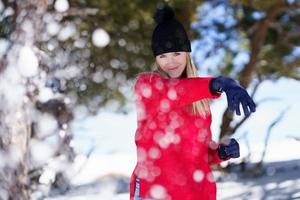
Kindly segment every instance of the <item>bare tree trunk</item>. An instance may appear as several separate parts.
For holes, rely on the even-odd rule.
[[[24,108],[19,106],[5,113],[7,114],[0,116],[0,120],[8,123],[2,124],[1,131],[1,153],[4,159],[1,164],[0,179],[1,179],[0,186],[1,193],[0,195],[1,199],[6,199],[19,200],[29,199],[28,184],[28,180],[27,175],[28,169],[27,165],[28,157],[28,144],[30,137],[30,126],[26,120],[28,112]],[[1,105],[6,102],[1,99]]]
[[[289,9],[294,9],[299,8],[300,5],[296,3],[292,6],[284,5],[279,3],[272,8],[267,13],[266,18],[261,21],[257,22],[250,30],[250,34],[252,35],[250,39],[250,59],[248,64],[244,68],[241,72],[239,79],[240,84],[245,88],[247,88],[251,81],[252,77],[256,72],[256,66],[259,60],[259,55],[263,46],[266,34],[270,24],[271,23],[276,20],[276,16],[281,13],[286,11]],[[222,140],[225,136],[229,136],[233,134],[236,129],[231,126],[231,123],[233,119],[233,114],[226,109],[223,115],[221,127],[221,131],[219,136],[219,140]]]

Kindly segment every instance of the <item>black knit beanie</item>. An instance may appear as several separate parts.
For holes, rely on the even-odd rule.
[[[158,55],[163,53],[180,51],[191,52],[191,46],[186,32],[183,26],[180,22],[175,19],[175,15],[173,9],[164,3],[163,5],[159,5],[153,17],[157,24],[153,32],[152,37],[152,49],[154,57]]]

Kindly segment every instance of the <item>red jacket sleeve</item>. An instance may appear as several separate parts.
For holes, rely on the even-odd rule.
[[[179,107],[190,104],[196,101],[207,98],[218,98],[221,94],[212,94],[209,89],[209,82],[214,77],[210,77],[180,78],[164,78],[156,73],[144,73],[138,77],[134,87],[137,98],[137,106],[138,112],[142,115],[159,112],[166,112],[174,108]]]
[[[229,160],[230,158],[223,160],[219,158],[217,148],[219,144],[212,140],[211,137],[211,133],[210,136],[210,141],[208,143],[208,161],[209,165],[215,165],[221,163],[221,162]]]

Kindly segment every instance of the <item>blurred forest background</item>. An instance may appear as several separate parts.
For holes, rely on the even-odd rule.
[[[204,1],[198,0],[173,0],[165,1],[123,0],[117,1],[97,0],[0,0],[0,7],[0,169],[0,199],[43,199],[55,191],[65,194],[71,186],[67,173],[77,156],[74,150],[73,131],[70,125],[75,118],[81,119],[98,114],[99,109],[124,115],[132,110],[128,103],[134,101],[132,86],[136,76],[139,72],[150,70],[154,61],[151,50],[151,34],[155,25],[152,15],[158,4],[168,2],[175,10],[176,16],[184,25],[193,43],[193,59],[199,70],[199,74],[216,76],[222,74],[236,79],[247,89],[254,99],[258,89],[263,82],[270,81],[275,82],[281,78],[300,81],[300,1],[292,0],[227,0]],[[233,135],[247,121],[247,117],[235,120],[235,116],[226,109],[221,114],[219,139]],[[249,168],[245,168],[247,157],[240,164],[241,173],[248,176],[256,176],[263,175],[264,155],[261,160]],[[281,114],[269,124],[265,145],[267,147],[272,128],[281,120],[288,109],[284,107]],[[258,108],[275,99],[271,97],[256,102]],[[291,135],[292,139],[300,141],[299,132]],[[57,170],[49,176],[49,166]],[[294,93],[299,93],[299,88],[294,88]],[[220,171],[231,171],[229,167]],[[52,150],[43,152],[45,147]]]

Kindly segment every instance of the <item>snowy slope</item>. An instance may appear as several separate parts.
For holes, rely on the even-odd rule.
[[[66,194],[57,194],[44,199],[48,200],[125,200],[129,199],[128,187],[130,174],[134,167],[133,162],[135,158],[134,156],[115,154],[109,155],[92,155],[85,164],[85,168],[78,174],[72,178],[73,186]],[[265,164],[267,175],[260,177],[241,178],[234,174],[227,175],[220,180],[218,178],[220,173],[214,173],[217,179],[218,195],[218,200],[223,200],[262,199],[266,200],[285,199],[300,199],[300,159],[296,160],[269,162]]]

